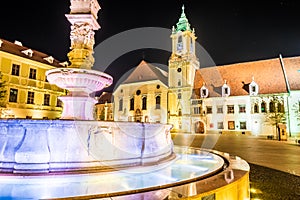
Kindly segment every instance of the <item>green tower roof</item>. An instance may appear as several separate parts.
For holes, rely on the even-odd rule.
[[[177,25],[176,30],[176,32],[180,31],[184,31],[188,30],[191,31],[190,25],[184,11],[185,7],[184,9],[184,4],[182,7],[182,11],[181,16],[177,24],[175,25]]]

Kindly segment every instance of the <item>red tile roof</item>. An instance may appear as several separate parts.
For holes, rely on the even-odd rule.
[[[0,51],[2,51],[16,55],[22,57],[32,60],[42,63],[50,65],[56,67],[64,67],[58,63],[60,63],[62,62],[55,59],[53,59],[53,63],[49,63],[48,61],[43,58],[46,58],[50,56],[46,54],[35,50],[31,49],[33,52],[32,57],[23,53],[22,52],[22,51],[30,49],[30,48],[13,43],[3,39],[0,39],[2,42],[0,49]]]
[[[251,82],[253,77],[255,82],[259,85],[259,94],[287,93],[288,91],[283,68],[284,67],[291,90],[300,90],[300,72],[296,71],[300,69],[300,57],[293,57],[289,58],[283,58],[283,67],[279,58],[264,60],[240,63],[228,65],[203,68],[196,71],[196,74],[194,84],[195,95],[199,98],[199,90],[203,85],[204,81],[209,91],[209,97],[217,97],[222,95],[221,89],[226,80],[228,85],[231,90],[231,96],[240,96],[249,94],[247,90],[248,86]]]

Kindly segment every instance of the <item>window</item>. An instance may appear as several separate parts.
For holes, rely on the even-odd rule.
[[[225,81],[224,85],[222,87],[222,97],[226,97],[230,96],[230,88],[227,84],[227,81]]]
[[[182,116],[182,111],[180,107],[178,111],[178,116]]]
[[[203,85],[200,90],[200,94],[201,98],[207,98],[208,96],[208,89]]]
[[[254,107],[254,113],[259,113],[259,109],[258,104],[255,104]]]
[[[34,92],[28,91],[27,102],[27,104],[34,104]]]
[[[49,106],[50,104],[50,94],[44,94],[44,106]]]
[[[179,88],[181,85],[181,81],[182,80],[178,79],[178,84]]]
[[[194,110],[194,114],[200,114],[200,107],[195,107],[193,108]]]
[[[217,106],[217,113],[223,113],[223,106]]]
[[[207,114],[211,114],[212,112],[212,107],[211,106],[207,106],[206,108],[206,112]]]
[[[142,100],[142,110],[146,110],[147,108],[147,97],[143,97]]]
[[[134,99],[133,96],[130,100],[130,110],[134,110]]]
[[[36,69],[34,69],[30,68],[29,77],[31,79],[36,79]]]
[[[267,103],[263,102],[261,104],[261,112],[265,113],[266,111],[266,104]]]
[[[16,103],[17,102],[18,90],[16,89],[11,88],[10,91],[9,102],[15,102]]]
[[[275,102],[271,101],[269,104],[269,111],[273,113],[274,111],[275,113]]]
[[[12,70],[11,75],[19,76],[20,70],[20,65],[14,64],[12,64]]]
[[[284,111],[284,105],[282,103],[278,103],[277,105],[278,109],[278,113],[279,112],[283,113]]]
[[[178,93],[178,99],[181,99],[182,97],[181,93]]]
[[[246,128],[246,122],[244,121],[245,122],[240,122],[240,129],[241,129],[245,130]]]
[[[234,130],[235,128],[235,122],[233,121],[228,121],[228,129],[230,130]]]
[[[239,113],[246,113],[246,105],[239,105]]]
[[[227,108],[227,113],[229,114],[233,114],[234,112],[234,105],[228,105]]]
[[[217,128],[220,129],[224,129],[224,125],[223,122],[218,122],[217,124]]]
[[[161,97],[160,96],[156,96],[156,109],[160,109],[161,99]]]
[[[119,111],[122,111],[123,109],[123,99],[121,99],[123,98],[119,99]]]
[[[59,98],[58,100],[57,98],[56,107],[62,107],[62,102]]]

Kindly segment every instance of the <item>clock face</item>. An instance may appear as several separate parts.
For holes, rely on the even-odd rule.
[[[182,42],[178,42],[177,45],[177,50],[180,51],[183,49],[183,45]]]

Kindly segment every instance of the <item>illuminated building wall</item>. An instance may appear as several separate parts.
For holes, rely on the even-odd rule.
[[[50,69],[57,67],[61,67],[65,64],[60,62],[53,58],[53,57],[29,48],[23,46],[20,42],[17,41],[13,43],[2,39],[0,41],[0,70],[3,76],[2,79],[6,84],[6,90],[7,88],[6,97],[3,103],[7,106],[1,109],[2,111],[2,118],[18,118],[49,119],[55,119],[60,117],[61,111],[61,105],[57,98],[60,95],[64,94],[64,90],[48,83],[46,79],[45,72]]]
[[[113,115],[113,108],[112,97],[112,93],[104,92],[103,92],[100,97],[97,98],[98,101],[95,106],[95,110],[96,114],[95,119],[101,121],[112,121],[114,120]]]
[[[157,67],[144,61],[142,61],[133,71],[122,84],[117,87],[113,94],[114,98],[114,121],[125,121],[148,122],[154,122],[167,123],[167,95],[168,91],[167,82],[167,74],[161,70]]]

